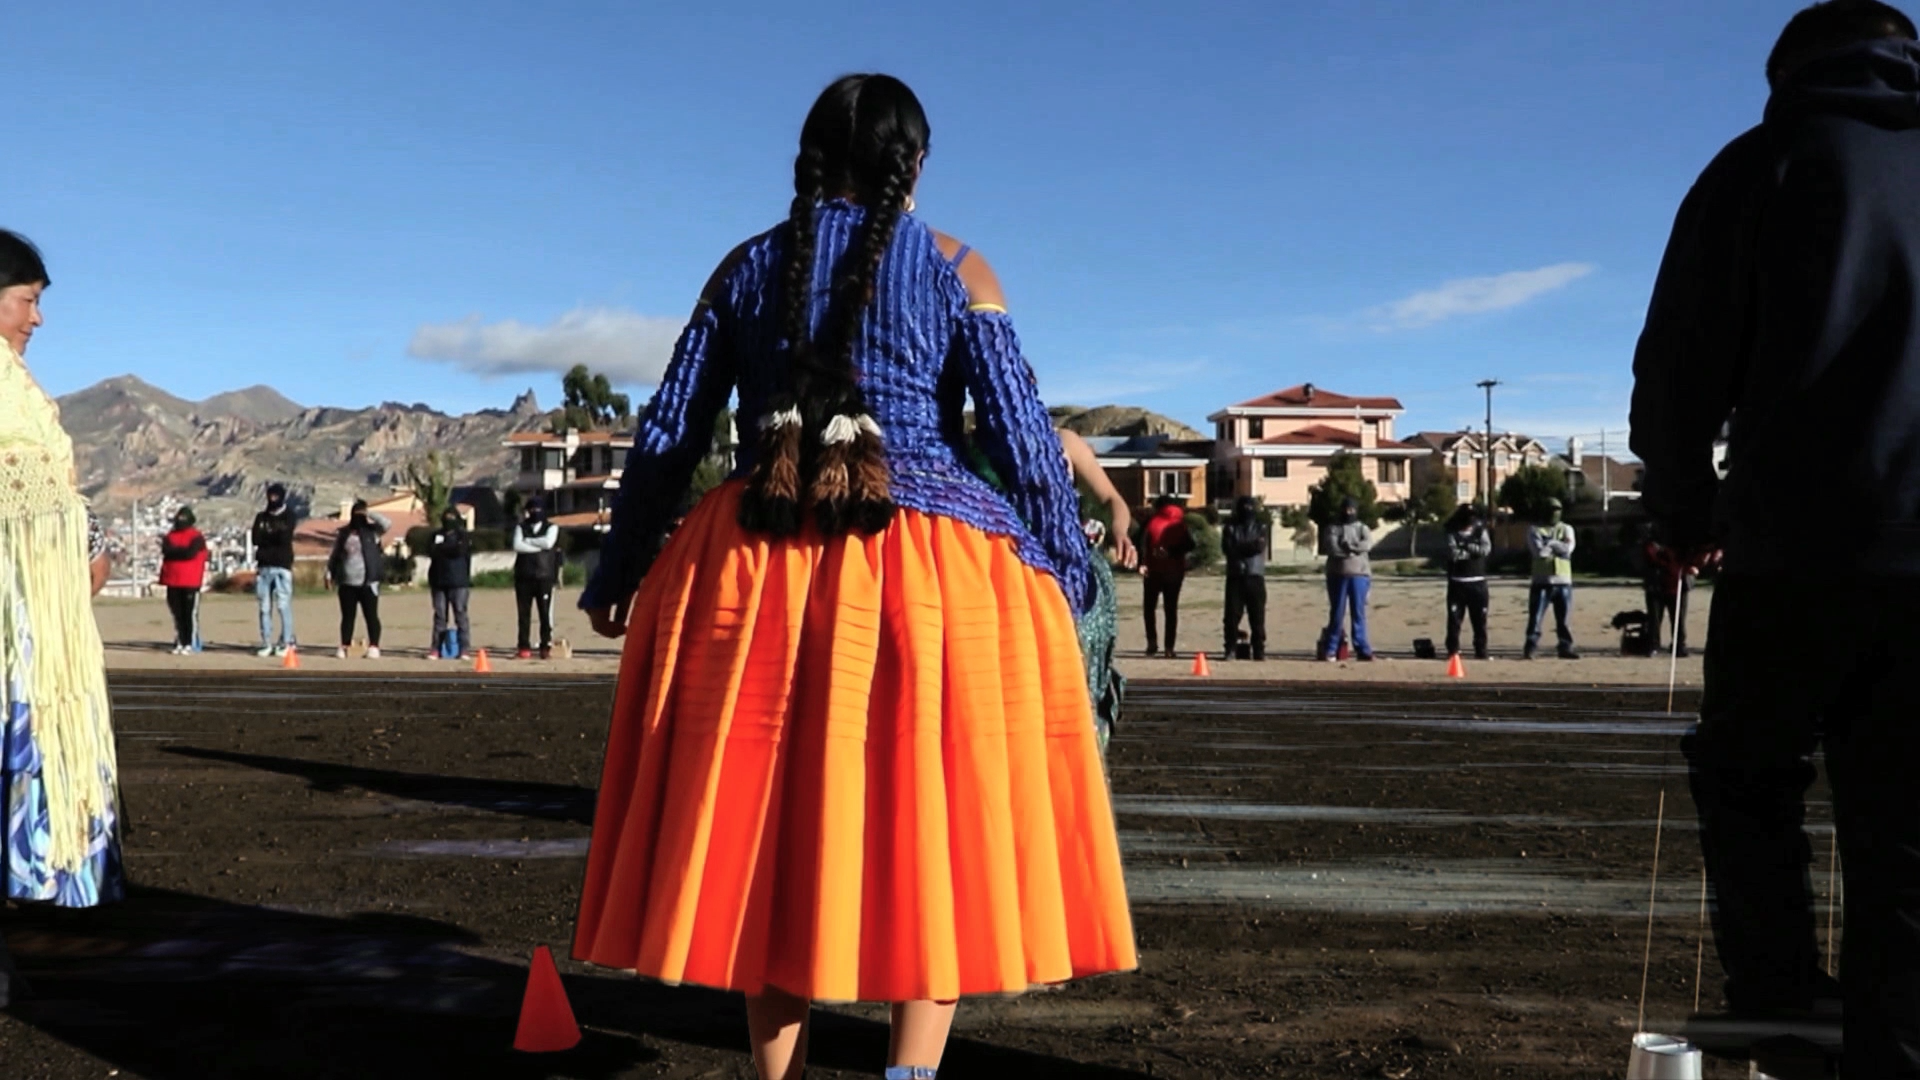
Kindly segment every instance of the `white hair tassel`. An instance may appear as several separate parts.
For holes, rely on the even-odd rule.
[[[882,438],[882,431],[877,422],[870,415],[862,414],[855,418],[855,422],[861,432],[876,439]]]
[[[769,413],[762,418],[760,426],[764,430],[792,426],[800,426],[803,422],[801,414],[797,406]]]
[[[825,426],[820,437],[822,445],[832,445],[852,443],[858,437],[861,427],[854,417],[844,414],[833,416]]]

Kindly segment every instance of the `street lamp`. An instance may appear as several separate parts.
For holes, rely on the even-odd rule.
[[[1483,494],[1486,517],[1490,523],[1493,518],[1494,501],[1493,486],[1493,449],[1492,394],[1494,388],[1502,384],[1497,380],[1488,379],[1475,384],[1485,392],[1486,406],[1485,429],[1485,441],[1483,447],[1484,475]]]

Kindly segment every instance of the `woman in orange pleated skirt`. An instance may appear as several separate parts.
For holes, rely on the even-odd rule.
[[[929,130],[914,94],[894,78],[844,77],[821,94],[803,128],[789,220],[737,247],[713,274],[636,435],[599,563],[581,603],[602,633],[626,639],[575,942],[577,958],[655,978],[745,992],[755,1065],[768,1080],[800,1077],[810,1001],[895,1002],[888,1078],[935,1077],[957,1000],[1134,968],[1136,955],[1110,799],[1095,736],[1074,618],[1092,602],[1089,556],[1064,458],[986,261],[911,214]],[[733,478],[708,494],[664,540],[728,397],[738,391],[740,415],[757,429]],[[967,466],[969,397],[973,432],[1004,490],[993,489]]]

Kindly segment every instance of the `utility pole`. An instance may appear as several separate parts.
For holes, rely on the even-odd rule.
[[[1600,440],[1601,453],[1600,468],[1602,476],[1602,501],[1603,523],[1607,520],[1610,504],[1610,465],[1608,455],[1607,432],[1603,427]]]
[[[1494,388],[1502,384],[1497,380],[1488,379],[1475,384],[1484,391],[1486,400],[1485,439],[1483,450],[1484,475],[1483,496],[1486,518],[1490,526],[1494,515],[1492,393]]]

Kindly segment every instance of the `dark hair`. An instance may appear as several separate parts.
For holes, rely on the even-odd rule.
[[[762,420],[758,459],[741,501],[740,522],[749,530],[785,536],[799,531],[802,509],[810,509],[820,531],[831,536],[855,528],[870,534],[884,528],[894,515],[889,473],[878,426],[867,413],[867,403],[858,382],[855,353],[882,259],[889,247],[929,142],[929,127],[919,101],[903,82],[883,74],[843,76],[824,90],[806,117],[795,162],[782,283],[782,336],[788,350],[787,383]],[[810,328],[816,254],[815,209],[822,200],[843,197],[855,200],[866,210],[864,225],[850,245],[839,282],[833,288],[821,340],[813,341]]]
[[[1914,39],[1920,36],[1912,20],[1898,9],[1877,0],[1824,0],[1800,11],[1786,25],[1768,58],[1766,72],[1770,85],[1776,86],[1802,64],[1823,53],[1878,39]]]
[[[0,228],[0,289],[21,285],[51,284],[42,256],[36,247],[22,235]]]
[[[185,527],[191,527],[196,524],[196,515],[190,506],[180,506],[173,517],[176,524]]]
[[[265,490],[266,494],[269,498],[278,497],[284,499],[287,493],[286,487],[281,482],[273,482],[268,484]]]
[[[365,499],[357,499],[351,504],[350,513],[357,513],[369,510],[369,505]]]

